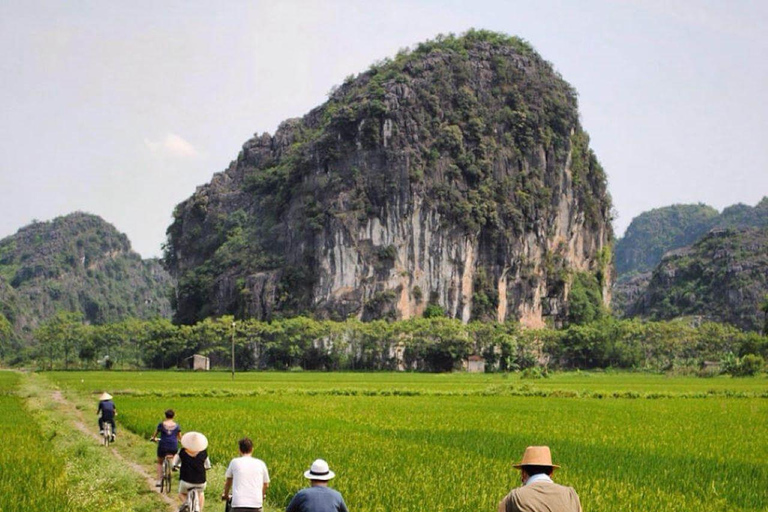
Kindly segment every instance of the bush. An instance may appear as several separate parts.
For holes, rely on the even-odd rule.
[[[754,376],[761,372],[765,364],[763,359],[761,356],[753,354],[748,354],[742,358],[737,370],[734,376]]]
[[[721,363],[723,373],[729,374],[736,377],[747,376],[754,376],[761,372],[765,364],[764,360],[761,355],[752,354],[748,354],[741,358],[737,357],[732,353],[728,353]]]

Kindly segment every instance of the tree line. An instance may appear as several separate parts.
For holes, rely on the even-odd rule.
[[[419,318],[394,322],[381,321],[363,322],[352,319],[342,322],[297,317],[270,321],[236,320],[231,316],[207,319],[192,325],[176,325],[165,319],[145,320],[132,319],[104,325],[88,325],[78,313],[60,312],[34,331],[35,344],[9,351],[5,340],[1,354],[7,364],[36,366],[41,369],[149,368],[162,369],[187,367],[190,356],[200,354],[209,357],[212,367],[229,368],[233,348],[235,365],[238,370],[264,369],[343,370],[399,370],[440,372],[460,370],[471,355],[484,358],[486,371],[616,368],[662,371],[698,372],[704,367],[718,367],[735,374],[760,372],[768,355],[768,337],[752,332],[745,332],[725,324],[706,322],[696,325],[684,320],[653,322],[605,317],[587,324],[570,326],[564,329],[522,329],[518,323],[463,323],[446,317]]]

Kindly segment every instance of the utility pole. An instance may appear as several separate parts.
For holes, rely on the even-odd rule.
[[[235,374],[235,331],[236,323],[233,319],[231,326],[232,327],[231,336],[231,372],[232,380],[234,380]]]

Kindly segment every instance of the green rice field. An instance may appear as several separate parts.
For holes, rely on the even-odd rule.
[[[209,452],[214,465],[211,483],[213,494],[229,459],[237,455],[236,440],[247,434],[256,442],[255,455],[267,462],[272,479],[268,498],[269,510],[283,509],[293,493],[306,484],[301,474],[316,457],[326,458],[337,475],[332,485],[342,492],[351,511],[442,511],[495,510],[500,499],[520,482],[518,473],[510,467],[530,444],[548,444],[562,469],[554,474],[555,481],[577,488],[585,511],[766,511],[768,502],[768,378],[680,378],[628,373],[569,373],[536,380],[523,380],[515,375],[348,373],[239,373],[233,382],[227,373],[137,372],[61,372],[46,375],[71,396],[96,401],[95,393],[106,389],[115,395],[120,426],[148,438],[167,407],[175,409],[182,429],[205,432],[210,441]]]
[[[0,452],[0,512],[19,512],[32,510],[46,512],[70,510],[64,471],[64,460],[51,450],[46,438],[30,414],[25,410],[23,400],[15,394],[19,379],[18,374],[0,371],[0,437],[4,445]]]

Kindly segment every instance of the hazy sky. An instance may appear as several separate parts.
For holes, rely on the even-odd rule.
[[[159,255],[174,206],[228,165],[252,133],[273,132],[281,120],[302,115],[324,101],[331,87],[399,49],[446,32],[459,33],[473,26],[525,37],[579,91],[581,120],[608,175],[620,234],[635,215],[654,207],[683,202],[703,202],[719,208],[738,202],[755,204],[768,190],[768,1],[645,0],[495,1],[223,1],[131,1],[127,2],[3,0],[0,4],[0,192],[0,238],[35,220],[46,220],[78,210],[100,215],[128,235],[135,249],[146,257]]]

